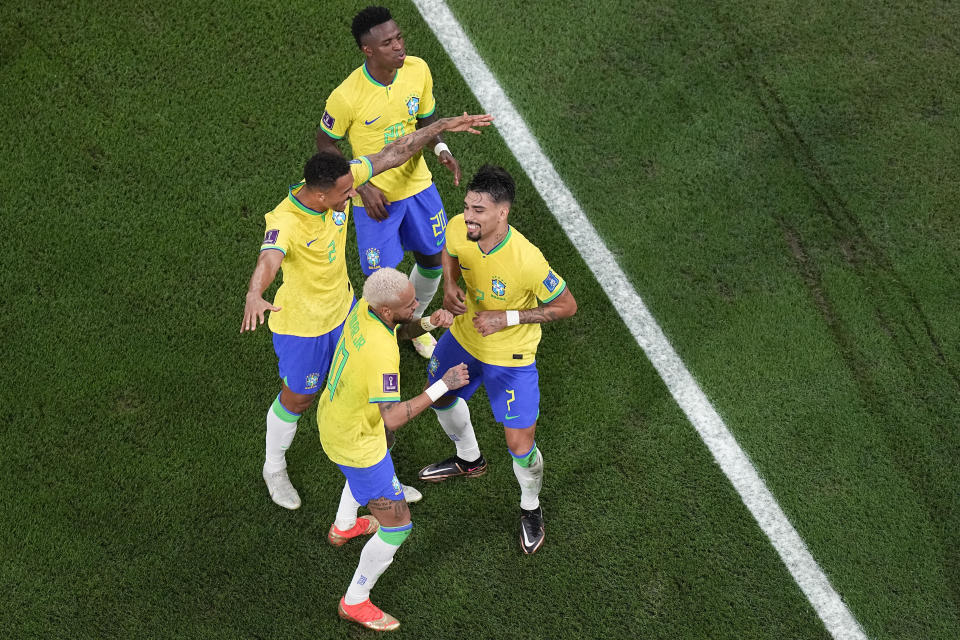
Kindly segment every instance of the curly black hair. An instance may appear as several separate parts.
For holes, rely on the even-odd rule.
[[[304,168],[304,178],[309,188],[328,189],[332,187],[339,178],[350,172],[349,163],[344,157],[336,153],[328,152],[318,152],[307,161]]]
[[[467,191],[479,193],[487,193],[495,203],[507,202],[512,204],[515,196],[515,183],[511,175],[502,167],[486,164],[481,167],[474,175],[467,186]]]
[[[362,48],[361,38],[368,33],[372,28],[389,21],[393,19],[391,13],[387,8],[378,6],[368,6],[357,14],[353,19],[352,24],[352,32],[358,46]]]

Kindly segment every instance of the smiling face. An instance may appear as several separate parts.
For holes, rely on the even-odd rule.
[[[491,238],[500,232],[505,232],[507,226],[507,215],[509,211],[509,202],[496,203],[487,192],[467,191],[464,201],[464,220],[466,224],[468,240],[477,242]]]
[[[361,48],[370,63],[379,68],[399,69],[403,66],[406,55],[404,37],[394,20],[390,20],[371,28],[363,38]]]
[[[385,305],[383,311],[386,316],[385,320],[390,321],[394,324],[400,324],[409,322],[413,320],[415,312],[418,302],[416,296],[414,287],[412,283],[408,283],[405,289],[402,291],[393,304]]]
[[[331,188],[321,192],[323,201],[323,209],[332,209],[336,211],[344,211],[349,199],[357,194],[353,184],[353,177],[352,173],[347,173],[339,178]]]

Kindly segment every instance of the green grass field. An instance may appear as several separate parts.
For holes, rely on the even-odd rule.
[[[373,635],[336,618],[336,604],[354,571],[361,544],[332,549],[325,540],[343,480],[320,449],[313,412],[306,414],[287,459],[305,505],[289,513],[270,503],[261,479],[264,416],[278,386],[269,331],[239,335],[243,296],[263,232],[263,219],[302,172],[327,93],[362,61],[348,30],[355,3],[29,3],[15,0],[0,7],[0,139],[5,303],[0,311],[4,359],[0,506],[0,636],[12,638],[349,638]],[[955,319],[960,296],[960,156],[960,7],[954,3],[617,3],[526,5],[454,0],[451,7],[584,209],[868,636],[916,640],[960,638],[960,329]],[[512,223],[541,248],[580,302],[577,317],[546,328],[538,357],[543,398],[538,438],[548,466],[543,495],[548,540],[537,556],[523,557],[518,547],[518,491],[501,434],[481,394],[473,402],[474,423],[492,471],[481,480],[424,487],[425,500],[412,508],[415,530],[373,592],[375,601],[403,621],[399,636],[413,638],[827,638],[823,625],[589,272],[496,132],[449,140],[467,175],[484,162],[502,163],[519,178]],[[411,52],[429,61],[442,114],[479,109],[476,100],[412,5],[392,5]],[[402,480],[451,446],[429,413],[402,429],[394,457]],[[416,393],[426,378],[422,359],[402,347],[403,395]],[[458,213],[463,192],[429,159],[449,214]],[[361,283],[354,245],[350,244],[353,283]]]

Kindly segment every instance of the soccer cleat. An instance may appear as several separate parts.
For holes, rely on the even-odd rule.
[[[350,529],[346,531],[342,531],[332,524],[328,532],[327,540],[331,545],[339,547],[343,545],[349,540],[362,535],[368,535],[377,531],[379,527],[379,522],[372,515],[357,517],[355,525]]]
[[[369,599],[356,605],[347,605],[342,597],[338,607],[338,614],[342,619],[355,622],[369,629],[377,631],[391,631],[396,629],[401,625],[397,619],[375,606]]]
[[[522,550],[526,554],[533,554],[542,546],[545,536],[544,524],[543,519],[542,510],[539,506],[533,510],[521,509],[521,534],[520,541]]]
[[[413,339],[413,345],[417,353],[422,357],[429,360],[432,357],[437,341],[428,331],[421,336]]]
[[[429,465],[420,470],[418,476],[422,481],[439,482],[449,478],[461,476],[471,478],[483,475],[487,470],[487,463],[481,454],[478,459],[472,462],[465,461],[457,456],[451,457],[440,462]]]
[[[268,489],[271,499],[278,505],[288,509],[295,510],[301,506],[301,501],[297,491],[293,486],[289,479],[286,469],[271,473],[267,472],[264,467],[262,475]]]
[[[411,486],[406,485],[402,485],[404,495],[405,499],[408,504],[419,502],[423,497],[422,493],[417,489]]]

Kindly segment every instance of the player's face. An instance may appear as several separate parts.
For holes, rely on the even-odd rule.
[[[417,301],[414,287],[412,283],[408,283],[407,287],[400,295],[396,304],[391,307],[393,314],[393,321],[398,324],[409,322],[413,319],[417,305]]]
[[[377,66],[396,69],[402,67],[406,56],[404,38],[395,21],[391,20],[372,28],[364,40],[364,51]]]
[[[464,219],[467,230],[467,240],[476,241],[492,236],[505,225],[508,207],[504,204],[497,203],[486,193],[468,191],[465,197]]]
[[[339,178],[334,185],[324,193],[324,199],[327,207],[337,211],[344,211],[348,200],[353,196],[357,195],[353,185],[353,178],[352,173],[348,173]]]

